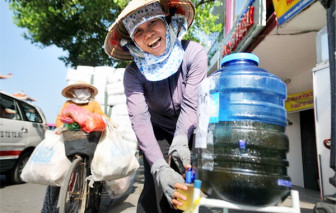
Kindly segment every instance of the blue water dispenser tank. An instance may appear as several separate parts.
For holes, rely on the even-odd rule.
[[[223,58],[220,69],[210,76],[210,88],[209,93],[211,110],[207,134],[207,148],[198,150],[198,178],[203,181],[202,190],[210,197],[217,198],[240,204],[263,206],[278,204],[288,196],[291,188],[291,182],[287,172],[288,162],[285,157],[289,149],[289,143],[288,138],[285,134],[285,129],[287,122],[284,104],[286,97],[286,85],[280,78],[258,67],[260,61],[256,55],[249,53],[234,53]]]

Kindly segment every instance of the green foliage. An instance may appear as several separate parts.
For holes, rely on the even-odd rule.
[[[130,0],[109,0],[111,1],[101,0],[7,0],[14,13],[14,21],[17,26],[27,29],[23,36],[34,44],[40,46],[41,48],[54,45],[66,51],[68,55],[59,58],[68,66],[76,67],[80,65],[94,66],[111,65],[117,67],[125,67],[127,62],[116,61],[111,59],[104,51],[103,44],[108,28],[113,22],[121,11],[127,4]],[[199,41],[198,36],[199,32],[203,32],[207,34],[221,30],[221,25],[214,24],[217,17],[210,13],[213,6],[220,4],[221,0],[196,0],[194,2],[196,6],[196,18],[191,28],[185,38],[188,39]]]
[[[196,0],[192,1],[194,2],[196,9],[196,14],[194,22],[184,39],[192,40],[200,42],[200,34],[210,35],[212,33],[219,32],[222,30],[223,26],[222,24],[217,24],[215,23],[219,17],[219,15],[214,15],[211,13],[213,8],[222,4],[222,1],[218,0]]]

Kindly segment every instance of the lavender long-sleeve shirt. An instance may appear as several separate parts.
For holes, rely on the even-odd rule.
[[[140,72],[133,61],[126,69],[124,76],[124,84],[128,110],[133,129],[137,137],[139,146],[144,153],[147,160],[151,166],[156,160],[164,158],[154,134],[152,126],[158,126],[174,135],[187,135],[189,139],[197,123],[197,108],[198,86],[201,81],[206,77],[207,69],[207,57],[205,49],[200,44],[190,41],[181,41],[185,50],[183,61],[178,71],[173,75],[166,79],[159,81],[148,81]]]

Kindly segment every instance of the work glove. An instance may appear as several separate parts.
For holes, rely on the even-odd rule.
[[[176,135],[178,136],[174,136],[172,143],[169,150],[168,155],[172,157],[180,172],[180,173],[184,173],[185,171],[185,166],[189,164],[190,166],[191,162],[191,154],[188,145],[188,140],[187,135],[183,136],[184,135]]]
[[[164,159],[159,159],[154,162],[151,168],[151,172],[157,184],[162,190],[165,196],[169,202],[172,207],[171,199],[172,200],[173,199],[175,190],[177,189],[173,186],[177,183],[181,183],[184,184],[184,180],[182,176],[171,168]]]

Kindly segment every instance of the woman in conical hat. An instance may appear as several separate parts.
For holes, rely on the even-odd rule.
[[[105,121],[110,119],[102,110],[100,105],[94,98],[98,93],[97,88],[90,84],[84,81],[79,80],[74,83],[72,83],[65,87],[62,91],[62,95],[68,99],[63,105],[56,119],[56,127],[60,127],[64,125],[60,118],[64,109],[66,109],[70,104],[74,104],[92,113],[96,113],[102,116]],[[46,192],[41,212],[42,213],[58,212],[57,207],[59,194],[60,192],[60,187],[54,186],[47,186]]]
[[[103,112],[100,105],[94,98],[97,94],[98,92],[97,88],[90,84],[84,81],[80,80],[76,82],[68,85],[62,91],[62,95],[68,99],[63,105],[57,117],[56,122],[56,127],[60,127],[64,124],[61,120],[60,117],[62,113],[63,110],[70,104],[75,104],[87,110],[92,113],[96,113],[103,116],[104,119],[108,119],[109,120],[108,116]]]
[[[207,57],[205,49],[198,43],[191,41],[182,41],[182,38],[192,23],[195,15],[195,9],[193,3],[189,0],[133,0],[126,7],[110,27],[104,43],[106,53],[114,59],[121,60],[132,60],[125,70],[124,79],[124,87],[127,100],[127,105],[133,129],[137,137],[139,146],[144,156],[145,184],[137,205],[137,212],[175,212],[183,204],[179,201],[187,199],[176,189],[187,190],[182,174],[191,166],[190,148],[192,135],[197,123],[197,107],[198,85],[206,77],[207,69]],[[169,156],[173,159],[169,165],[168,161]]]

